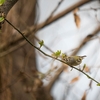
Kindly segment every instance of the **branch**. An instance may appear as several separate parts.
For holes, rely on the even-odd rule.
[[[9,54],[10,53],[14,52],[15,51],[26,44],[28,42],[24,40],[20,41],[15,45],[14,43],[12,46],[13,47],[7,48],[8,49],[0,53],[0,58],[1,58]],[[44,44],[43,46],[52,53],[54,52],[48,47]],[[40,40],[34,35],[34,37],[39,43]],[[31,36],[28,38],[32,39],[33,37]]]
[[[98,34],[98,33],[100,30],[100,24],[95,30],[84,39],[78,47],[71,55],[76,55],[79,51],[91,38],[97,34]]]
[[[65,66],[61,66],[55,73],[55,74],[52,78],[52,79],[48,85],[44,87],[46,88],[46,90],[50,92],[51,89],[56,80],[58,79],[60,74],[62,73],[65,68]]]
[[[94,10],[95,11],[100,10],[100,6],[99,8],[91,8],[93,7],[86,9],[79,9],[79,11],[83,11]]]
[[[51,20],[50,18],[46,24],[44,23],[46,22],[41,23],[38,25],[37,26],[37,30],[41,30],[40,29],[45,27],[50,24],[51,24],[56,21],[63,17],[70,12],[76,8],[83,5],[84,4],[90,2],[92,0],[82,0],[80,1],[79,1],[74,4],[68,8],[65,9],[65,10],[58,14],[53,17],[51,17]]]
[[[0,52],[0,58],[7,55],[8,54],[18,49],[26,44],[26,43],[25,39],[24,41],[20,41],[20,43],[16,45],[15,44],[12,48],[5,50],[7,51],[3,51],[1,54]]]
[[[28,31],[33,32],[35,29],[36,28],[36,32],[37,31],[41,29],[54,22],[61,18],[76,8],[86,3],[90,2],[90,0],[83,0],[79,1],[75,4],[66,9],[53,17],[52,16],[48,22],[47,24],[46,21],[43,22],[39,24],[35,27],[35,26],[34,25],[29,28],[29,30],[30,31],[27,30],[25,30],[21,33],[25,33],[25,36],[29,36],[28,32],[29,33],[30,32]],[[1,52],[4,48],[5,48],[11,45],[10,44],[12,44],[13,42],[13,44],[17,42],[23,38],[20,36],[15,39],[17,40],[12,41],[8,44],[9,43],[7,43],[0,47]],[[34,32],[33,34],[35,34]],[[45,23],[46,23],[46,24],[45,25]]]
[[[54,14],[60,6],[62,4],[63,0],[59,1],[58,5],[57,5],[53,11],[52,11],[50,15],[45,22],[45,24],[47,24],[49,20],[53,17]]]
[[[46,56],[54,59],[63,63],[67,64],[68,65],[66,62],[60,59],[54,57],[44,52],[33,44],[27,39],[29,38],[26,38],[20,30],[19,30],[14,26],[6,19],[4,20],[8,22],[8,24],[9,24],[17,31],[21,34],[24,39],[33,47],[39,51]],[[71,68],[76,69],[76,70],[81,72],[82,73],[90,79],[97,83],[98,86],[100,86],[100,83],[87,74],[82,70],[72,66],[70,66]]]

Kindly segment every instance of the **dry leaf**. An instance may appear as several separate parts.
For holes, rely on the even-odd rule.
[[[89,72],[90,70],[90,68],[86,66],[84,69],[85,72]]]
[[[86,93],[85,91],[81,100],[86,100]]]
[[[78,29],[80,26],[80,17],[75,13],[74,12],[74,17],[75,23]]]
[[[77,8],[73,11],[75,23],[78,29],[80,26],[80,18],[77,14],[77,13],[79,9]]]
[[[73,83],[79,80],[79,77],[76,77],[72,79],[70,83]]]
[[[62,65],[64,68],[63,72],[69,72],[68,67],[69,69],[68,65],[64,64]]]
[[[77,8],[75,9],[74,9],[73,13],[77,13],[79,9]]]

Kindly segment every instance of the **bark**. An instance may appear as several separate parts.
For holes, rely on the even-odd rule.
[[[5,3],[1,5],[0,8],[0,12],[5,14],[6,16],[10,10],[18,0],[7,0],[4,2]]]

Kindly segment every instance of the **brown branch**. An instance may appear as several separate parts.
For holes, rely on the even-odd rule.
[[[91,1],[92,0],[84,0],[80,1],[66,9],[60,13],[51,18],[48,22],[47,24],[45,20],[44,22],[37,25],[36,27],[36,31],[37,31],[43,28],[44,27],[45,27],[50,24],[56,21],[64,16],[73,10],[77,7],[81,6],[82,5]],[[22,39],[23,39],[23,37],[19,35],[16,39],[12,41],[8,44],[9,43],[6,43],[0,47],[0,51],[1,51],[7,47],[11,45],[9,44],[12,44],[13,42],[13,44],[17,42]],[[34,25],[30,27],[29,30],[25,30],[21,33],[24,33],[25,36],[28,36],[29,35],[29,31],[32,32],[35,30],[35,26]],[[33,34],[35,34],[34,32]],[[46,24],[45,25],[45,23],[46,23]]]
[[[71,55],[75,55],[80,51],[78,50],[82,50],[81,49],[85,44],[86,46],[86,44],[91,38],[97,34],[98,34],[98,33],[100,30],[100,26],[98,26],[95,30],[84,39],[78,47]]]
[[[11,45],[11,47],[7,48],[8,49],[0,53],[0,58],[1,58],[15,51],[21,47],[22,47],[28,42],[24,40],[19,41],[17,44]],[[39,42],[40,41],[35,35],[31,35],[30,37],[29,35],[29,39],[32,39],[33,37]],[[48,47],[44,44],[43,46],[52,53],[54,52]]]
[[[79,46],[71,55],[76,55],[83,46],[94,36],[100,31],[100,26],[98,26],[92,33],[85,38]],[[56,73],[52,80],[50,82],[46,87],[48,91],[50,91],[54,83],[64,69],[66,67],[62,66],[61,65],[61,69],[60,67],[59,69]]]
[[[60,6],[62,4],[63,0],[61,0],[61,2],[60,0],[58,4],[52,12],[51,12],[50,16],[46,19],[45,24],[47,24],[49,20],[53,17],[54,14]]]
[[[50,19],[49,20],[45,25],[45,22],[41,23],[37,26],[37,30],[38,30],[45,27],[50,24],[51,24],[59,19],[63,17],[70,12],[76,8],[83,5],[84,4],[90,2],[92,0],[83,0],[79,1],[74,4],[68,8],[67,8],[63,11],[56,15]]]
[[[51,18],[48,22],[47,24],[44,20],[44,22],[37,25],[37,31],[42,28],[54,22],[68,13],[77,7],[78,7],[88,2],[90,2],[90,0],[83,0],[85,1],[80,1],[70,7],[66,9],[60,13]],[[16,39],[12,41],[8,44],[9,43],[2,44],[0,47],[0,51],[3,51],[4,51],[4,49],[8,47],[13,43],[14,44],[21,40],[22,38],[23,40],[24,41],[23,37],[21,37],[19,34],[17,38],[16,36]],[[33,32],[35,30],[35,26],[34,25],[32,26],[27,30],[25,30],[21,33],[24,33],[25,36],[28,36],[30,32]],[[6,51],[5,53],[1,52],[3,53],[1,54],[0,55],[2,55],[1,57],[4,55],[3,54],[5,55],[6,54],[8,53]],[[17,48],[12,50],[8,50],[9,52],[13,52],[12,51],[17,49]],[[23,44],[23,46],[25,42],[26,44],[26,40]],[[35,34],[35,33],[31,33],[34,34]],[[45,23],[46,23],[46,24],[45,25]],[[31,35],[31,37],[32,37],[32,36]],[[21,44],[21,46],[22,46],[22,45]],[[19,46],[18,47],[19,49]]]
[[[20,17],[19,19],[20,21],[29,32],[31,35],[32,33],[30,30],[28,25],[24,22],[23,21]],[[35,40],[39,42],[41,41],[38,37],[33,34],[31,37],[34,37]],[[43,46],[52,53],[54,52],[48,47],[44,44]],[[62,1],[63,0],[61,0],[61,1]],[[50,14],[50,16],[51,16],[51,15]],[[49,18],[50,18],[50,17],[49,16]]]
[[[0,58],[7,55],[8,54],[18,49],[26,44],[27,43],[24,39],[24,41],[21,41],[19,44],[15,45],[14,45],[10,48],[5,51],[1,52],[0,54]]]
[[[52,78],[52,79],[48,85],[44,87],[46,88],[46,90],[50,92],[51,89],[55,82],[59,77],[59,76],[63,71],[65,68],[65,66],[61,66],[55,73],[55,74]]]

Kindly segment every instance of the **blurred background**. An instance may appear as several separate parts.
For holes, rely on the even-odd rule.
[[[17,2],[9,12],[6,18],[16,27],[35,45],[39,48],[39,41],[43,40],[44,44],[41,48],[42,51],[50,55],[51,55],[58,50],[61,50],[62,53],[66,53],[69,56],[73,55],[77,55],[81,56],[85,55],[87,56],[79,66],[75,66],[81,70],[85,64],[84,72],[91,76],[91,77],[99,82],[100,80],[100,74],[99,76],[100,70],[100,0],[32,0],[28,1],[26,0],[22,0]],[[71,71],[71,67],[64,64],[60,62],[50,58],[44,55],[40,52],[34,48],[28,43],[25,40],[19,33],[6,22],[5,21],[0,32],[0,100],[100,100],[100,88],[97,83],[91,80],[82,73],[74,69]]]

